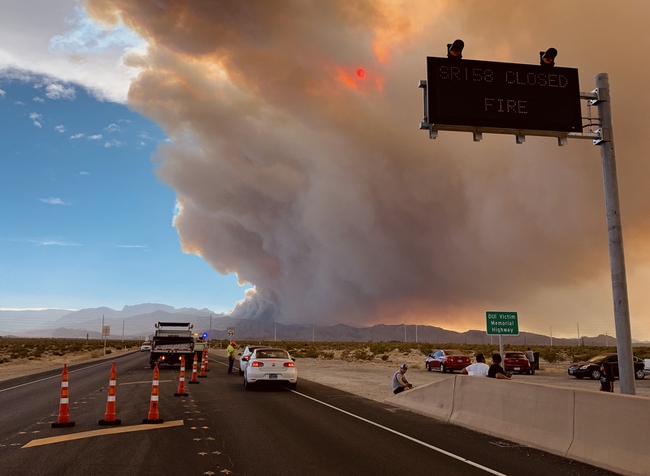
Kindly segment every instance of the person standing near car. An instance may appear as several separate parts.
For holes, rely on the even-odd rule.
[[[613,393],[614,391],[614,384],[615,378],[614,378],[612,370],[610,366],[602,362],[600,369],[601,374],[600,379],[601,386],[600,391],[608,392]]]
[[[232,340],[227,348],[228,366],[228,374],[232,374],[234,372],[232,371],[234,362],[235,352],[234,345],[235,347],[236,343],[233,339],[233,342]]]
[[[511,379],[506,373],[501,365],[502,359],[500,354],[496,353],[492,355],[492,360],[493,364],[490,367],[488,371],[487,377],[492,378],[501,379],[505,379],[509,380]]]
[[[405,376],[405,374],[408,369],[408,367],[406,363],[400,365],[400,369],[394,374],[392,381],[392,389],[394,394],[398,394],[406,390],[413,388],[413,385],[408,382]]]
[[[480,353],[476,355],[476,363],[470,365],[461,370],[462,374],[473,376],[487,376],[490,367],[485,363],[485,358],[483,354]]]
[[[535,357],[533,351],[528,347],[525,353],[526,356],[529,361],[531,374],[534,375],[535,373]]]

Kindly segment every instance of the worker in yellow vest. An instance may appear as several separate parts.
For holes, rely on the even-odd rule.
[[[233,365],[235,358],[235,350],[234,345],[235,347],[236,343],[233,339],[233,342],[232,340],[227,348],[228,366],[228,374],[233,374]]]

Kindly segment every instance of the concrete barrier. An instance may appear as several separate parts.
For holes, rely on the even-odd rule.
[[[449,422],[557,454],[565,455],[573,440],[573,391],[569,389],[511,381],[474,377],[456,376],[454,411]]]
[[[453,412],[455,377],[450,377],[445,379],[414,388],[396,395],[391,396],[386,399],[386,402],[399,406],[407,408],[412,411],[436,418],[440,420],[447,421]]]
[[[574,440],[567,454],[568,457],[614,471],[619,472],[623,469],[627,475],[650,475],[650,452],[648,448],[648,436],[650,432],[650,400],[646,397],[642,397],[599,392],[576,391],[575,406],[575,423]]]
[[[627,475],[638,476],[650,474],[650,453],[647,449],[647,436],[650,432],[650,398],[633,396],[484,378],[455,375],[442,380],[387,398],[387,403],[441,420],[543,450]]]

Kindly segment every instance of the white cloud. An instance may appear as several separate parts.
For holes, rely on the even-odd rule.
[[[70,203],[65,202],[59,198],[54,197],[51,197],[47,198],[41,198],[39,199],[41,202],[53,205],[69,205]]]
[[[14,105],[25,105],[25,103],[21,101],[16,101],[15,100]]]
[[[71,138],[69,139],[78,139],[84,137],[84,133],[78,133],[69,137]]]
[[[150,251],[148,249],[148,245],[118,245],[119,248],[133,248],[142,249],[146,251]]]
[[[56,100],[61,99],[74,100],[76,96],[75,88],[72,86],[67,87],[57,83],[46,85],[46,96],[50,99]]]
[[[30,113],[29,117],[33,122],[34,126],[39,127],[37,128],[42,128],[42,126],[40,122],[38,122],[42,119],[42,115],[34,112],[32,113]]]
[[[0,90],[0,98],[4,99],[6,95],[6,91],[5,91],[1,89]]]
[[[33,100],[34,102],[38,102],[43,103],[45,102],[45,100],[39,97],[34,97]]]
[[[104,147],[107,148],[116,147],[120,147],[125,144],[124,143],[120,141],[113,139],[113,140],[105,142]]]
[[[111,133],[113,132],[120,131],[119,125],[112,123],[103,130],[105,130]]]
[[[56,240],[57,239],[40,239],[36,240],[29,240],[29,242],[34,243],[39,246],[81,246],[80,244],[72,242]]]
[[[86,171],[82,171],[78,174],[81,175],[90,175],[90,173]]]
[[[13,69],[46,75],[66,83],[73,83],[85,88],[98,99],[124,103],[131,80],[139,74],[140,69],[125,65],[124,60],[129,54],[143,52],[146,46],[143,40],[121,24],[116,28],[102,29],[85,17],[85,11],[79,7],[77,0],[23,0],[13,3],[10,9],[4,9],[0,19],[0,70]]]
[[[100,140],[102,139],[102,135],[100,134],[98,135],[96,135],[88,136],[88,140]]]
[[[58,132],[62,133],[66,131],[66,129],[64,125],[59,125],[55,126],[54,130]]]

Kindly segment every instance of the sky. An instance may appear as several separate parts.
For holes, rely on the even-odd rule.
[[[466,59],[536,64],[541,50],[557,47],[556,65],[579,68],[581,91],[593,90],[595,74],[606,72],[610,77],[632,337],[650,340],[649,200],[647,147],[642,129],[650,65],[638,60],[649,40],[642,34],[650,6],[645,0],[626,1],[626,8],[612,9],[605,0],[528,2],[468,1],[357,1],[212,2],[103,0],[32,2],[10,3],[0,21],[0,113],[3,156],[1,251],[0,308],[53,307],[78,308],[157,302],[284,322],[368,324],[429,324],[459,331],[485,328],[485,310],[518,311],[520,330],[559,336],[615,334],[600,152],[590,141],[576,139],[559,148],[555,139],[531,137],[517,145],[513,136],[487,135],[478,143],[468,133],[442,132],[435,141],[417,127],[422,118],[422,97],[417,81],[426,78],[426,56],[446,56],[446,44],[462,37]]]

